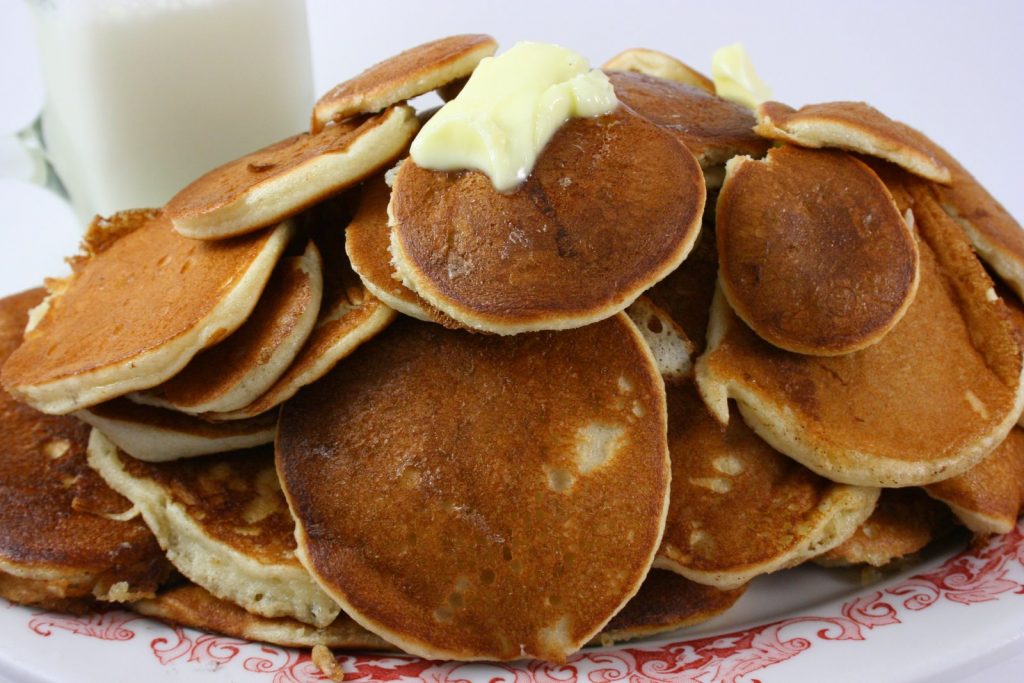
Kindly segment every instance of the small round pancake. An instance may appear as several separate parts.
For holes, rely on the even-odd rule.
[[[123,453],[98,430],[93,429],[88,446],[88,462],[109,485],[134,503],[171,561],[184,576],[218,596],[266,618],[287,616],[318,627],[328,626],[339,613],[339,608],[316,584],[295,557],[294,525],[274,471],[273,448],[266,447],[163,463],[144,463]]]
[[[302,256],[284,258],[278,264],[253,312],[242,326],[225,340],[199,354],[180,372],[164,384],[131,397],[136,402],[194,415],[209,412],[227,412],[245,407],[265,393],[290,366],[312,332],[320,310],[323,288],[321,256],[315,244],[309,241]]]
[[[608,624],[592,643],[604,646],[675,630],[707,621],[721,614],[733,606],[746,590],[745,586],[733,590],[725,591],[690,581],[672,572],[653,569],[648,575],[638,592]]]
[[[635,72],[701,89],[711,95],[715,94],[714,82],[708,77],[669,55],[659,51],[642,48],[634,48],[623,51],[602,65],[603,70]]]
[[[1016,426],[993,453],[963,474],[925,487],[925,491],[934,498],[947,504],[960,521],[976,534],[981,535],[1009,533],[1015,526],[1024,506],[1024,430]]]
[[[273,224],[355,184],[392,164],[412,140],[419,126],[413,110],[401,104],[376,115],[333,124],[314,134],[303,133],[286,139],[223,165],[207,173],[176,194],[163,209],[177,231],[185,236],[205,240],[216,240],[248,233]]]
[[[692,378],[694,345],[680,326],[662,309],[645,296],[640,296],[626,311],[648,345],[662,379],[668,383],[679,382]]]
[[[338,362],[388,326],[396,317],[396,312],[369,293],[351,267],[345,253],[345,238],[342,206],[331,202],[317,206],[311,213],[309,223],[310,231],[323,257],[325,292],[316,326],[293,362],[268,390],[248,405],[234,411],[205,414],[204,418],[217,421],[247,419],[271,410],[290,398],[300,389],[327,374]]]
[[[509,338],[452,331],[405,317],[283,407],[277,443],[278,470],[297,525],[301,559],[323,586],[358,623],[405,650],[429,658],[508,660],[529,657],[560,661],[590,640],[641,586],[659,544],[668,502],[669,468],[665,438],[664,389],[646,345],[625,314],[569,332],[520,335]]]
[[[812,148],[838,148],[884,159],[922,177],[942,183],[951,182],[951,171],[918,131],[889,118],[864,102],[836,102],[808,105],[797,110],[778,102],[769,101],[760,104],[757,110],[757,124],[754,131],[763,137]]]
[[[772,149],[763,162],[739,156],[728,163],[726,179],[718,198],[716,220],[720,284],[733,310],[764,340],[787,351],[819,356],[835,356],[860,350],[878,342],[900,321],[916,294],[919,279],[917,242],[886,187],[870,168],[845,152],[829,150],[820,151],[789,146]]]
[[[993,285],[961,232],[924,191],[912,196],[889,184],[902,211],[913,199],[919,242],[921,279],[917,296],[901,322],[878,343],[859,352],[835,357],[813,357],[787,352],[767,344],[734,315],[722,296],[717,296],[712,309],[707,351],[696,363],[696,378],[704,400],[721,421],[728,421],[728,398],[734,398],[746,422],[769,444],[827,478],[846,483],[890,487],[924,485],[960,474],[985,458],[1005,438],[1024,406],[1024,387],[1021,382],[1022,361],[1017,332],[1001,299],[992,293]]]
[[[273,442],[276,434],[277,416],[273,411],[250,419],[221,423],[214,423],[178,412],[150,406],[141,405],[126,399],[116,399],[75,412],[75,416],[101,431],[119,448],[136,459],[152,462],[160,462],[249,448]]]
[[[390,209],[392,218],[391,253],[403,283],[441,311],[467,327],[502,334],[580,327],[614,315],[682,262],[698,235],[705,198],[704,178],[694,158],[674,137],[621,106],[607,116],[570,120],[553,136],[526,182],[509,195],[497,192],[486,175],[478,171],[440,172],[423,169],[407,159],[395,177]]]
[[[85,254],[72,261],[73,273],[67,281],[58,282],[25,338],[3,368],[3,386],[16,397],[45,412],[63,414],[162,383],[181,370],[195,354],[223,338],[242,325],[249,316],[294,230],[289,222],[258,234],[212,244],[181,237],[159,212],[139,210],[95,220],[83,244]]]
[[[490,36],[479,34],[464,34],[443,38],[414,47],[375,65],[354,78],[339,84],[319,99],[313,110],[312,131],[317,132],[330,121],[339,121],[357,114],[378,112],[393,104],[418,96],[470,75],[482,59],[495,53],[498,44]]]
[[[125,517],[132,504],[110,489],[86,463],[87,426],[72,417],[44,415],[18,402],[0,389],[0,596],[15,602],[52,607],[83,608],[93,599],[122,601],[152,595],[171,570],[150,530],[136,516]],[[21,339],[30,308],[42,302],[45,292],[38,289],[0,299],[0,362],[6,359]]]
[[[429,305],[400,282],[391,261],[390,244],[390,229],[388,225],[388,207],[391,191],[382,176],[365,182],[356,214],[345,229],[345,250],[352,266],[369,292],[395,310],[406,315],[426,321],[431,319],[425,309]]]
[[[253,614],[228,601],[220,599],[201,587],[190,582],[161,591],[156,597],[135,602],[131,607],[135,612],[172,624],[242,639],[262,642],[288,647],[307,648],[319,645],[342,650],[354,650],[397,651],[394,646],[364,629],[346,615],[341,614],[329,625],[319,628],[285,617],[271,618]]]
[[[741,105],[725,100],[698,88],[640,73],[620,71],[609,71],[608,76],[620,101],[650,121],[677,137],[696,157],[702,168],[707,169],[720,165],[739,153],[760,158],[771,144],[751,132],[755,121],[751,112]]]
[[[706,409],[691,382],[681,386],[667,386],[669,426],[669,447],[673,470],[671,500],[663,540],[655,565],[676,572],[691,580],[725,590],[738,588],[757,576],[802,563],[846,541],[873,512],[880,489],[837,484],[823,478],[771,448],[738,418],[723,427]]]
[[[816,563],[825,566],[846,566],[864,564],[876,567],[881,567],[919,551],[941,535],[952,529],[951,516],[943,506],[930,498],[917,488],[884,489],[873,513],[846,541],[815,559]]]

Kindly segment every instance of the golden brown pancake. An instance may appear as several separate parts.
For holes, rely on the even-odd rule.
[[[716,226],[719,262],[719,281],[730,306],[761,338],[776,346],[793,352],[821,356],[842,355],[865,348],[881,340],[902,318],[917,292],[919,274],[917,242],[884,184],[870,168],[845,152],[785,146],[771,150],[763,162],[740,156],[727,164],[727,176],[717,202]]]
[[[728,419],[727,399],[734,398],[747,423],[775,448],[832,480],[864,485],[902,486],[921,485],[956,476],[981,461],[1003,440],[1020,413],[1024,396],[1021,390],[1021,351],[1004,303],[990,292],[993,286],[958,227],[924,194],[912,207],[921,239],[919,244],[921,277],[917,296],[901,322],[880,342],[862,351],[837,357],[809,357],[780,350],[764,342],[730,310],[723,297],[715,297],[707,351],[696,363],[696,377],[706,403],[723,421]],[[914,200],[907,192],[890,185],[902,211]]]
[[[641,296],[625,311],[636,326],[654,357],[658,371],[665,382],[681,382],[692,378],[693,368],[692,358],[694,350],[694,346],[680,326],[671,318],[667,312],[656,305],[647,297]]]
[[[712,95],[716,93],[714,82],[706,76],[666,53],[644,48],[632,48],[624,51],[609,60],[601,68],[605,70],[635,72],[662,79],[672,81],[700,89]]]
[[[384,176],[366,180],[355,216],[345,229],[345,250],[352,266],[369,292],[395,310],[421,320],[430,320],[425,308],[430,306],[400,282],[391,263],[390,244],[390,231],[387,212],[391,191],[385,182]]]
[[[976,534],[981,535],[1009,533],[1016,525],[1024,504],[1024,430],[1018,427],[1011,430],[1006,439],[986,458],[963,474],[925,487],[928,494],[947,504],[961,522]]]
[[[200,177],[175,195],[164,208],[178,233],[189,237],[207,240],[237,236],[274,224],[355,184],[392,164],[411,141],[419,127],[413,109],[400,104],[374,116],[362,117],[330,125],[313,134],[303,133],[286,139],[223,165]]]
[[[109,485],[134,503],[171,561],[185,577],[220,597],[263,617],[290,617],[321,628],[331,623],[340,611],[337,605],[320,589],[295,557],[295,527],[275,474],[272,448],[267,446],[246,450],[162,463],[142,462],[123,453],[98,430],[91,431],[87,460]]]
[[[645,637],[701,623],[721,614],[733,606],[745,591],[746,587],[725,591],[690,581],[672,572],[654,569],[650,572],[638,592],[606,626],[593,643],[608,647],[618,642]]]
[[[140,520],[126,515],[132,504],[110,489],[86,463],[85,452],[89,428],[72,417],[45,415],[14,400],[7,392],[0,390],[0,537],[0,596],[14,602],[80,611],[94,599],[121,601],[152,595],[171,571],[153,535]],[[37,289],[0,299],[0,362],[4,361],[19,343],[31,308],[43,300],[45,290]]]
[[[158,211],[122,212],[109,219],[95,219],[83,243],[84,254],[72,260],[73,273],[67,280],[51,283],[52,293],[35,318],[22,346],[13,353],[3,369],[3,386],[17,398],[47,413],[66,413],[162,383],[182,369],[196,353],[227,336],[247,320],[293,231],[289,222],[262,233],[212,244],[181,237]]]
[[[135,458],[151,462],[159,462],[249,448],[273,442],[276,433],[277,415],[272,411],[250,419],[216,423],[175,411],[140,404],[121,398],[77,411],[74,416],[98,429],[122,450]]]
[[[770,447],[737,417],[723,427],[706,409],[691,382],[681,386],[667,386],[670,453],[673,471],[669,513],[656,566],[677,572],[690,580],[728,590],[742,586],[756,576],[800,564],[847,540],[871,514],[879,495],[879,489],[836,484],[816,474]]]
[[[844,542],[815,559],[817,563],[826,566],[844,566],[862,564],[880,567],[919,551],[933,540],[952,528],[950,515],[943,506],[930,498],[917,488],[883,489],[877,506],[871,516]]]
[[[325,292],[316,326],[293,362],[268,391],[246,406],[235,411],[208,414],[203,417],[214,420],[233,420],[251,418],[274,408],[293,396],[301,388],[317,380],[331,370],[335,364],[388,326],[396,316],[395,311],[370,294],[352,269],[345,253],[345,236],[344,227],[347,216],[344,204],[332,201],[319,205],[309,214],[308,227],[323,256]]]
[[[480,34],[465,34],[447,37],[417,46],[376,64],[355,77],[338,85],[319,99],[314,108],[312,122],[313,133],[319,130],[329,121],[338,121],[357,114],[378,112],[391,105],[434,90],[452,82],[469,76],[483,58],[493,55],[498,47],[496,41],[489,36]]]
[[[312,331],[320,310],[323,288],[321,256],[315,244],[310,240],[302,256],[284,258],[277,266],[252,314],[238,330],[223,341],[196,356],[181,372],[159,386],[131,397],[138,402],[194,415],[207,412],[227,412],[245,407],[265,393],[290,366]]]
[[[285,617],[272,618],[255,615],[228,601],[220,599],[201,587],[189,582],[161,591],[156,597],[133,603],[132,609],[144,615],[156,618],[171,624],[253,641],[258,641],[288,647],[308,647],[323,645],[333,649],[391,651],[397,648],[364,629],[345,614],[341,614],[327,626],[319,628]]]
[[[741,154],[760,158],[771,144],[751,132],[755,121],[751,112],[741,105],[722,99],[699,88],[640,73],[611,70],[608,74],[620,101],[641,115],[678,138],[696,157],[702,168],[707,169],[724,163],[732,157]]]
[[[423,169],[408,159],[397,172],[389,211],[392,217],[391,252],[403,283],[441,311],[468,327],[501,334],[579,327],[615,315],[684,260],[698,234],[705,196],[703,177],[693,156],[669,134],[621,106],[606,116],[570,120],[552,137],[528,179],[514,193],[497,193],[487,176],[479,171],[442,172]]]
[[[277,445],[278,471],[297,524],[301,558],[322,585],[361,625],[412,653],[433,658],[508,660],[527,657],[561,660],[590,640],[638,589],[651,564],[661,536],[669,486],[663,386],[646,345],[624,314],[574,331],[501,337],[468,334],[405,318],[283,406]]]
[[[944,183],[951,182],[950,169],[919,132],[902,123],[894,121],[864,102],[834,102],[808,105],[796,110],[782,103],[768,101],[758,106],[755,132],[763,137],[812,148],[830,147],[848,150],[887,160],[925,178]]]

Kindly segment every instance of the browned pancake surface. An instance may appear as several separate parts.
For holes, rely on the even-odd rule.
[[[404,318],[283,407],[277,447],[279,473],[297,522],[307,567],[357,621],[408,651],[440,657],[510,659],[526,656],[560,660],[591,638],[641,584],[659,540],[669,486],[662,385],[641,339],[623,314],[603,322],[568,332],[528,334],[508,338],[467,334]]]
[[[0,563],[24,575],[0,581],[3,596],[18,601],[45,596],[70,598],[106,593],[116,582],[128,582],[128,593],[143,594],[154,592],[170,570],[153,535],[141,520],[116,521],[105,516],[124,513],[132,504],[109,488],[86,463],[85,451],[90,428],[72,417],[45,415],[13,400],[7,392],[0,391]],[[29,309],[41,301],[45,292],[37,289],[0,300],[0,362],[7,358],[20,341]],[[38,595],[26,584],[38,571],[41,585]],[[66,576],[70,583],[62,586],[58,577],[46,576],[51,572]]]
[[[75,271],[38,326],[26,336],[24,344],[14,352],[2,371],[5,388],[49,383],[91,371],[126,364],[145,353],[161,347],[196,327],[223,299],[264,251],[272,231],[212,243],[188,239],[175,232],[167,219],[156,212],[123,212],[108,220],[119,239],[103,243],[101,249],[75,262]]]
[[[831,565],[866,564],[878,567],[917,552],[952,526],[950,516],[943,506],[930,498],[917,488],[884,489],[877,506],[869,519],[862,524],[854,534],[842,544],[822,555],[818,560],[820,564]]]
[[[838,355],[858,350],[877,342],[900,320],[912,300],[918,284],[918,257],[915,237],[902,218],[890,193],[871,169],[845,152],[808,150],[790,146],[773,149],[765,161],[734,160],[718,199],[716,224],[721,286],[734,311],[765,340],[786,350],[815,355]]]
[[[358,113],[373,113],[397,102],[417,96],[469,75],[483,58],[494,54],[498,45],[492,37],[481,34],[461,34],[447,37],[420,45],[380,62],[354,78],[337,85],[316,103],[313,114],[312,131],[320,130],[329,120],[338,121]]]
[[[453,318],[469,326],[504,333],[544,328],[554,329],[594,322],[619,310],[678,265],[690,249],[697,234],[705,196],[703,177],[692,155],[669,134],[622,107],[607,116],[569,121],[553,136],[526,182],[510,194],[497,193],[486,174],[474,171],[448,173],[426,170],[407,160],[398,172],[392,195],[392,250],[403,276],[412,280],[418,294]]]
[[[714,83],[711,79],[670,55],[654,50],[643,48],[631,48],[620,53],[602,65],[602,69],[614,71],[635,72],[692,86],[714,95],[716,91]]]
[[[704,168],[721,164],[740,153],[760,158],[771,144],[753,133],[754,115],[743,106],[720,98],[700,88],[640,73],[623,71],[609,71],[608,76],[620,101],[644,117],[676,136],[694,155]]]
[[[249,420],[241,420],[229,422],[211,422],[198,417],[167,409],[139,404],[124,398],[120,398],[90,407],[87,411],[103,419],[133,424],[145,428],[151,428],[156,431],[166,431],[213,439],[222,439],[274,428],[277,418],[276,413],[269,412]]]
[[[948,504],[966,526],[978,534],[1007,533],[1013,529],[1024,505],[1024,430],[1016,426],[992,454],[963,474],[925,487],[928,494]]]

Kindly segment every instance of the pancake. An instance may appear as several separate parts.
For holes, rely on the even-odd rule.
[[[160,462],[243,449],[272,443],[276,434],[277,416],[273,411],[250,419],[219,423],[212,423],[196,417],[165,409],[137,404],[126,399],[116,399],[75,412],[75,416],[104,433],[106,437],[126,453],[138,459],[151,462]]]
[[[657,306],[647,297],[641,296],[625,311],[636,326],[651,352],[660,375],[667,382],[680,382],[692,377],[693,370],[692,357],[694,350],[693,344],[679,325],[673,321],[666,311]]]
[[[835,356],[863,349],[881,340],[902,318],[916,294],[919,278],[917,241],[884,184],[870,168],[845,152],[830,150],[816,151],[787,146],[771,150],[764,161],[756,162],[742,156],[730,161],[717,205],[716,226],[719,260],[719,282],[731,307],[761,338],[779,348],[808,355]]]
[[[742,154],[760,158],[771,144],[751,132],[755,122],[752,112],[741,105],[722,99],[699,88],[640,73],[620,71],[609,71],[608,76],[620,101],[644,117],[675,136],[694,154],[703,170],[723,164],[734,156]]]
[[[429,305],[400,282],[391,263],[390,244],[390,231],[387,212],[391,191],[383,177],[366,180],[356,214],[345,229],[345,249],[351,265],[369,292],[396,311],[421,320],[431,320],[426,310]]]
[[[510,338],[467,334],[402,317],[383,334],[283,406],[277,444],[277,466],[297,527],[301,559],[318,580],[357,622],[408,652],[430,658],[507,660],[531,657],[560,661],[591,639],[641,586],[659,544],[668,502],[669,466],[665,438],[664,390],[647,347],[625,314],[570,332],[521,335]]]
[[[286,139],[218,167],[197,179],[174,196],[163,209],[181,235],[198,239],[213,240],[240,235],[274,224],[355,184],[392,164],[411,141],[419,126],[413,110],[401,104],[376,115],[333,124],[314,134],[303,133]]]
[[[924,487],[928,494],[934,498],[947,504],[959,520],[977,535],[1004,534],[1013,530],[1024,506],[1024,430],[1018,427],[1011,430],[1008,436],[988,457],[961,475]]]
[[[630,304],[639,294],[676,268],[690,250],[699,230],[705,195],[703,177],[692,155],[669,134],[621,106],[606,116],[570,120],[552,137],[528,179],[514,193],[497,193],[487,176],[479,171],[441,172],[422,169],[410,160],[402,164],[395,179],[389,211],[392,217],[391,250],[396,269],[404,284],[441,311],[467,327],[500,334],[575,328],[610,317]]]
[[[883,489],[876,508],[869,518],[844,542],[814,560],[819,564],[830,567],[864,564],[876,567],[881,567],[919,551],[935,539],[952,528],[950,516],[942,505],[931,499],[918,488]]]
[[[771,448],[738,418],[723,427],[705,408],[691,382],[681,386],[668,386],[669,447],[672,464],[672,489],[664,536],[655,565],[678,573],[690,580],[725,590],[738,588],[757,576],[802,563],[846,541],[871,514],[879,495],[879,489],[838,484],[823,478]]]
[[[82,611],[96,599],[118,601],[151,596],[171,571],[152,533],[130,511],[131,503],[112,491],[86,463],[88,428],[72,417],[44,415],[14,400],[7,392],[0,390],[0,553],[0,596],[14,602],[37,605],[47,609]],[[19,342],[31,308],[40,303],[46,293],[40,288],[0,299],[0,362],[6,359]]]
[[[309,216],[308,227],[323,256],[325,293],[316,326],[293,362],[269,389],[247,406],[230,412],[208,413],[204,417],[215,421],[248,419],[273,409],[290,398],[300,389],[324,376],[342,359],[388,326],[396,317],[396,312],[368,292],[350,265],[345,253],[345,234],[343,230],[347,216],[344,203],[329,202],[315,207]]]
[[[496,41],[489,36],[480,34],[464,34],[451,36],[414,47],[375,65],[354,78],[337,85],[317,102],[313,110],[312,131],[317,132],[329,121],[338,121],[357,114],[378,112],[393,104],[424,94],[452,82],[469,76],[483,58],[493,55],[498,47]]]
[[[280,490],[273,463],[273,448],[266,447],[163,463],[145,463],[126,455],[97,430],[92,430],[88,450],[89,464],[115,489],[134,503],[171,561],[184,576],[217,596],[264,617],[288,617],[323,628],[339,614],[339,608],[316,584],[295,557],[294,524]]]
[[[801,356],[768,345],[734,315],[722,296],[716,296],[712,309],[707,352],[696,363],[696,379],[706,403],[721,420],[728,421],[728,398],[734,398],[746,422],[771,445],[825,477],[845,483],[894,487],[922,485],[956,476],[981,461],[1004,439],[1024,406],[1021,382],[1021,349],[1004,303],[992,293],[992,283],[974,256],[963,234],[926,194],[916,198],[890,185],[902,211],[912,202],[920,237],[920,284],[916,298],[899,324],[877,344],[855,353],[831,358]]]
[[[13,395],[44,412],[62,414],[160,384],[181,370],[196,353],[224,338],[247,320],[293,232],[290,222],[251,236],[210,244],[181,237],[158,211],[122,212],[109,219],[95,219],[84,240],[83,254],[72,260],[73,274],[66,280],[52,283],[53,294],[35,315],[24,342],[3,366],[2,383]]]
[[[320,310],[323,288],[321,255],[311,240],[301,256],[285,258],[277,266],[252,314],[240,328],[225,340],[198,355],[178,374],[159,386],[132,397],[136,402],[170,409],[193,415],[208,412],[227,412],[245,407],[265,393],[291,365],[312,331]]]
[[[707,621],[731,608],[745,591],[745,587],[724,591],[690,581],[670,571],[651,570],[637,594],[626,605],[606,626],[593,643],[604,646],[675,630]]]
[[[831,147],[857,152],[892,162],[919,176],[942,183],[949,183],[952,177],[948,166],[935,154],[927,140],[917,131],[902,123],[894,121],[864,102],[836,102],[808,105],[796,110],[782,103],[769,101],[758,106],[755,132],[766,138],[814,148]]]
[[[633,48],[624,51],[607,61],[601,68],[605,70],[635,72],[662,79],[672,81],[700,89],[712,95],[716,93],[714,83],[711,79],[668,54],[654,50],[642,48]]]
[[[255,615],[228,601],[218,598],[200,586],[187,583],[161,591],[156,597],[135,602],[131,608],[143,615],[159,619],[170,624],[252,641],[257,641],[287,647],[305,648],[322,645],[333,649],[391,651],[398,649],[362,628],[346,615],[341,614],[327,626],[319,628],[285,617],[272,618]]]

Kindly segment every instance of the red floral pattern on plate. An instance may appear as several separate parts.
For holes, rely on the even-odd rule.
[[[907,578],[883,589],[857,595],[844,603],[836,616],[798,616],[730,633],[673,642],[580,652],[563,665],[536,661],[505,663],[436,662],[410,656],[359,654],[338,656],[347,680],[444,683],[467,683],[484,674],[491,683],[562,683],[578,680],[600,683],[623,681],[673,682],[682,680],[733,683],[750,674],[788,660],[813,647],[815,641],[864,641],[874,629],[901,623],[900,613],[922,611],[943,600],[966,606],[1023,594],[1024,522],[1009,534],[994,539],[986,546],[959,553],[934,570]],[[197,663],[211,669],[238,662],[245,671],[267,677],[273,683],[306,683],[325,680],[306,652],[269,646],[174,627],[172,635],[153,638],[149,646],[160,664]],[[33,615],[28,627],[43,637],[57,629],[104,640],[131,640],[136,634],[126,625],[140,616],[114,611],[78,617],[45,612]],[[806,636],[807,626],[817,630]]]

